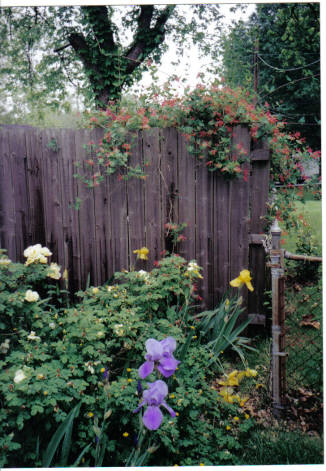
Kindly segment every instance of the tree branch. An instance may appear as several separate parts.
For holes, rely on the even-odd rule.
[[[58,48],[54,49],[54,52],[58,53],[65,49],[69,47],[73,47],[72,46],[69,42],[69,44],[67,44]]]
[[[108,16],[108,10],[106,6],[83,6],[81,10],[92,29],[95,36],[97,40],[101,40],[101,47],[106,50],[111,51],[115,49],[115,45],[113,33],[113,25]]]
[[[159,15],[153,28],[149,27],[154,13],[154,5],[141,5],[141,10],[137,22],[137,29],[134,41],[124,55],[129,61],[127,65],[126,72],[128,74],[132,73],[144,59],[147,56],[164,41],[165,33],[165,26],[172,13],[175,8],[175,5],[168,5]]]
[[[89,60],[88,51],[89,53],[89,48],[87,44],[86,40],[82,33],[73,33],[69,35],[68,40],[70,44],[73,48],[75,51],[77,55],[82,61],[84,65],[86,70],[89,69],[93,69],[93,66]]]

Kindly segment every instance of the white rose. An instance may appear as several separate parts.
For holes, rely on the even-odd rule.
[[[114,330],[117,336],[123,336],[124,334],[123,328],[123,324],[115,324],[114,326]]]
[[[55,263],[51,263],[48,270],[47,275],[49,277],[56,280],[59,280],[61,276],[60,272],[60,268],[61,268],[59,265]]]
[[[5,339],[5,341],[0,345],[0,349],[1,353],[2,353],[6,354],[9,349],[9,347],[10,339]]]
[[[33,340],[40,340],[40,337],[36,336],[34,331],[31,331],[29,335],[27,337],[28,339]]]
[[[53,254],[52,253],[47,247],[42,247],[40,250],[41,254],[47,257],[49,257]]]
[[[24,255],[27,259],[27,260],[24,265],[29,265],[33,263],[43,263],[43,264],[47,263],[47,258],[45,258],[52,255],[52,254],[47,247],[42,247],[41,244],[36,244],[36,245],[28,247],[28,248],[24,250]]]
[[[27,290],[25,294],[25,296],[24,300],[28,301],[29,302],[35,302],[39,300],[39,295],[36,291],[28,290]]]
[[[15,374],[14,381],[17,384],[24,380],[26,377],[26,376],[23,370],[19,369],[21,370],[17,370]]]
[[[10,259],[6,258],[0,258],[0,266],[6,266],[10,264],[11,263],[12,263]]]

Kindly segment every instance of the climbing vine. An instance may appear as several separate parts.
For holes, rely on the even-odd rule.
[[[119,180],[125,180],[132,176],[146,179],[146,173],[139,167],[131,167],[128,162],[129,157],[139,131],[155,128],[175,127],[185,137],[188,151],[206,164],[208,171],[215,172],[229,179],[237,178],[248,179],[248,171],[241,165],[251,157],[240,142],[233,148],[232,138],[234,127],[239,124],[248,126],[252,140],[267,139],[271,154],[271,189],[276,183],[286,186],[281,193],[282,202],[270,203],[270,213],[273,217],[281,211],[291,213],[291,198],[287,192],[288,188],[293,188],[297,181],[302,178],[303,162],[310,159],[319,159],[321,154],[305,146],[305,140],[299,133],[291,134],[285,132],[285,121],[280,121],[270,112],[268,103],[261,107],[255,106],[251,101],[249,92],[240,88],[232,89],[216,82],[208,86],[200,84],[191,91],[188,87],[182,97],[174,95],[171,87],[166,85],[159,95],[157,88],[146,95],[141,96],[137,102],[127,102],[122,105],[111,101],[107,110],[88,114],[89,128],[100,127],[104,129],[104,136],[99,143],[90,142],[88,148],[95,157],[87,160],[86,164],[93,176],[77,174],[89,187],[98,186],[106,176],[116,173]],[[96,163],[97,172],[92,172]]]

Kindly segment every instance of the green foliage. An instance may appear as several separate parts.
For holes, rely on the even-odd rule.
[[[214,354],[210,362],[217,361],[220,355],[230,346],[236,351],[244,363],[244,356],[242,348],[252,349],[248,344],[249,339],[239,336],[249,324],[251,320],[249,319],[239,325],[235,325],[243,309],[241,306],[242,302],[242,298],[237,297],[235,298],[225,298],[216,309],[200,313],[197,317],[200,321],[198,328],[201,334],[206,340],[208,350]]]
[[[244,453],[239,464],[246,465],[258,465],[262,463],[267,465],[294,464],[302,465],[307,464],[323,464],[323,442],[321,438],[311,437],[305,434],[295,431],[290,431],[274,428],[266,430],[256,430],[251,436],[243,449]]]
[[[258,51],[255,60],[258,65],[258,100],[262,103],[268,101],[273,112],[288,122],[287,129],[291,131],[300,129],[301,133],[306,136],[307,141],[315,149],[320,149],[320,38],[319,25],[320,21],[319,12],[320,7],[318,3],[307,4],[301,3],[293,4],[260,4],[256,6],[256,11],[245,23],[241,20],[236,24],[229,34],[225,35],[222,41],[223,45],[223,73],[227,83],[232,87],[240,85],[252,90],[254,86],[254,75],[253,66],[254,50]]]
[[[166,236],[171,242],[173,248],[177,248],[176,247],[178,243],[186,240],[185,236],[181,234],[183,230],[187,227],[187,223],[182,223],[180,224],[171,222],[165,224]]]
[[[61,441],[63,441],[61,451],[60,466],[63,467],[67,465],[68,458],[71,445],[71,440],[73,424],[75,418],[78,417],[80,407],[80,403],[72,409],[72,410],[67,416],[65,420],[60,425],[53,436],[49,443],[47,448],[44,453],[42,467],[49,467],[52,463],[54,456],[58,449]]]
[[[120,98],[121,92],[139,80],[152,62],[159,64],[166,47],[165,40],[169,37],[175,42],[177,51],[182,54],[186,38],[199,45],[207,55],[209,49],[208,45],[218,30],[220,17],[218,5],[195,5],[187,8],[174,5],[132,5],[134,6],[26,7],[22,8],[8,7],[0,9],[0,35],[3,53],[3,62],[1,69],[1,84],[0,89],[5,112],[8,107],[12,107],[11,98],[14,102],[14,113],[20,116],[22,111],[26,114],[36,115],[50,109],[55,111],[67,108],[68,85],[73,89],[72,100],[77,96],[77,106],[80,101],[105,107],[110,99],[116,100]],[[210,33],[206,26],[211,23]]]
[[[116,273],[113,284],[88,289],[78,293],[79,302],[69,308],[60,301],[66,296],[63,289],[56,298],[50,295],[55,291],[47,288],[45,280],[47,264],[36,262],[24,265],[7,262],[0,264],[2,313],[2,335],[5,341],[1,345],[0,362],[1,400],[5,407],[0,411],[1,441],[5,450],[0,465],[15,466],[47,466],[54,462],[69,465],[101,466],[107,463],[125,464],[134,446],[134,436],[138,427],[138,417],[132,413],[140,399],[137,394],[138,368],[143,361],[145,341],[150,337],[159,340],[172,335],[177,341],[178,348],[174,355],[182,361],[177,371],[168,381],[170,394],[168,402],[178,414],[172,421],[166,415],[160,429],[150,433],[143,453],[134,456],[132,462],[153,464],[172,465],[176,460],[181,464],[213,464],[226,462],[235,463],[240,449],[239,438],[246,435],[253,425],[235,405],[225,403],[211,385],[215,375],[214,367],[209,365],[211,356],[205,345],[198,342],[196,322],[192,313],[193,282],[200,276],[198,265],[188,263],[179,256],[171,255],[161,260],[151,272],[137,271]],[[29,302],[20,299],[26,287],[36,289],[40,295],[39,301]],[[240,418],[229,431],[226,427],[237,414]],[[160,458],[154,451],[159,446]],[[109,378],[103,377],[108,370]],[[42,297],[48,292],[48,299]]]

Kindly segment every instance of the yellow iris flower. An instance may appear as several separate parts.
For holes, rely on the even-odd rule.
[[[246,284],[247,288],[251,291],[254,291],[254,289],[251,283],[252,278],[250,275],[250,271],[248,270],[242,270],[237,278],[233,279],[230,283],[231,286],[240,288],[243,284]]]
[[[142,248],[134,250],[133,253],[137,254],[137,258],[140,259],[144,260],[148,260],[148,256],[149,250],[147,247],[142,247]]]

